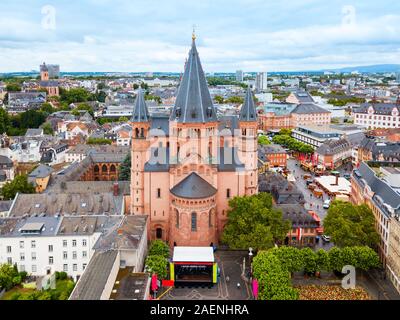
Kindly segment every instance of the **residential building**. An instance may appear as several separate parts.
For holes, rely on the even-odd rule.
[[[258,150],[258,155],[263,154],[268,162],[270,168],[273,167],[279,167],[286,168],[287,164],[287,158],[288,156],[286,151],[279,145],[273,144],[269,144],[271,145],[259,145]]]
[[[267,90],[267,72],[258,72],[256,76],[255,85],[255,89],[257,93],[262,92]]]
[[[382,166],[375,168],[370,167],[366,162],[361,162],[359,168],[353,171],[351,182],[351,199],[354,204],[365,204],[374,212],[376,230],[380,236],[380,241],[378,247],[379,254],[382,261],[388,277],[400,293],[400,245],[399,236],[400,206],[400,169],[397,167],[388,167]]]
[[[367,103],[363,104],[358,108],[353,109],[354,120],[354,124],[362,126],[366,128],[372,129],[385,128],[400,128],[400,106],[397,102],[396,104],[390,103]]]
[[[38,109],[40,108],[42,104],[46,102],[47,96],[46,92],[8,92],[8,100],[7,111],[12,114],[15,114],[27,111],[27,110]]]
[[[147,244],[143,241],[146,237],[146,217],[107,216],[103,215],[93,216],[53,216],[10,218],[0,218],[0,263],[7,263],[16,264],[19,270],[24,271],[33,276],[44,276],[59,271],[63,271],[76,280],[84,273],[91,262],[91,258],[99,251],[104,250],[105,246],[112,250],[114,245],[118,244],[121,259],[128,265],[133,265],[141,270]],[[123,243],[120,233],[130,232],[129,237],[125,235]]]
[[[244,74],[242,70],[237,70],[236,73],[236,81],[239,82],[243,82],[244,78]]]
[[[350,142],[345,138],[341,138],[337,140],[329,139],[327,140],[314,151],[317,157],[317,162],[325,167],[324,168],[333,170],[341,166],[347,162],[351,161],[352,157],[352,146]]]
[[[31,172],[28,176],[28,182],[33,184],[37,193],[40,193],[46,190],[48,184],[51,177],[52,172],[55,171],[51,167],[41,164]]]

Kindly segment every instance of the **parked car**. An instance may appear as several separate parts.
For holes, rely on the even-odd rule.
[[[330,242],[331,238],[331,237],[326,235],[322,235],[322,240],[325,242]]]
[[[348,180],[350,180],[351,176],[351,174],[349,173],[344,173],[343,177]]]
[[[331,201],[332,200],[327,199],[329,200],[325,200],[323,204],[323,208],[325,209],[329,209]]]

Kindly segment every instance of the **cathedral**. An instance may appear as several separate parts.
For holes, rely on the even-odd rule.
[[[178,89],[175,105],[169,117],[157,114],[150,114],[146,105],[143,92],[139,90],[135,103],[131,123],[133,132],[131,158],[131,215],[149,215],[149,238],[166,240],[171,246],[207,246],[218,243],[227,220],[228,203],[233,197],[256,194],[258,190],[257,157],[257,116],[251,89],[247,89],[245,100],[238,115],[227,116],[219,115],[213,104],[196,46],[196,38],[193,34],[191,48]]]

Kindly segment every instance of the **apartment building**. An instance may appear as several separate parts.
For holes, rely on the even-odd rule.
[[[399,238],[400,222],[400,168],[383,166],[376,168],[370,167],[366,162],[362,162],[358,169],[354,170],[351,180],[351,198],[352,202],[359,205],[365,203],[373,211],[376,223],[376,228],[380,236],[380,242],[378,248],[378,252],[385,268],[387,275],[400,293],[400,243]]]

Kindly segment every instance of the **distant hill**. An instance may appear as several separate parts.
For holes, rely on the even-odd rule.
[[[396,72],[400,72],[400,64],[381,64],[377,65],[360,66],[352,67],[348,67],[337,69],[331,70],[327,70],[329,71],[346,73],[353,72],[357,71],[361,73],[379,73]]]

